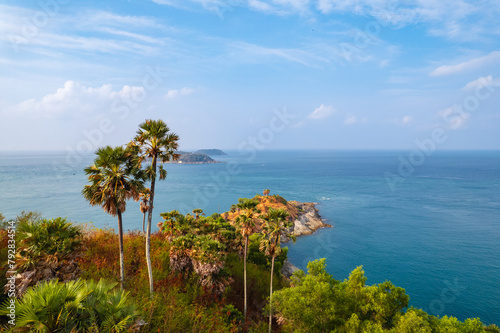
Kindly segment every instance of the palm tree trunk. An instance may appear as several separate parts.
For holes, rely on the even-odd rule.
[[[144,212],[143,217],[143,223],[142,228],[144,234],[145,231],[145,224],[146,212]]]
[[[272,329],[272,305],[273,281],[274,265],[275,257],[273,254],[272,259],[271,273],[270,286],[270,305],[269,324],[269,333],[271,333]]]
[[[246,321],[247,315],[247,259],[248,239],[248,235],[246,235],[245,238],[244,258],[244,317]]]
[[[150,198],[148,215],[148,219],[146,239],[146,258],[147,262],[148,272],[150,291],[150,297],[153,297],[154,288],[153,287],[153,278],[150,251],[151,231],[153,206],[155,186],[156,172],[156,157],[153,157],[152,166],[154,173],[151,179]]]
[[[124,254],[123,235],[122,216],[121,211],[117,208],[118,222],[119,246],[119,250],[120,270],[120,282],[121,290],[125,289],[124,288]]]

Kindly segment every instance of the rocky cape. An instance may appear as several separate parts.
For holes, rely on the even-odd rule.
[[[296,236],[307,235],[314,233],[318,229],[326,227],[332,227],[332,226],[324,222],[324,220],[320,215],[315,203],[309,202],[304,203],[296,201],[290,201],[289,203],[293,205],[297,208],[298,212],[298,216],[294,220],[294,225],[292,229],[292,234]]]
[[[304,203],[299,202],[295,201],[291,201],[288,203],[293,205],[297,208],[299,212],[298,216],[294,220],[294,225],[292,228],[292,234],[296,236],[307,235],[314,233],[318,229],[326,227],[332,227],[332,226],[324,222],[324,220],[320,215],[315,203],[308,202]],[[288,278],[290,278],[293,274],[293,273],[299,270],[299,268],[295,266],[287,259],[284,263],[280,273]]]

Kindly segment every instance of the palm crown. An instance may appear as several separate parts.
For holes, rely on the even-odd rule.
[[[280,245],[283,238],[290,238],[295,242],[296,236],[289,233],[289,228],[293,226],[293,222],[288,219],[289,213],[283,209],[275,209],[271,208],[267,214],[261,217],[265,220],[262,229],[264,236],[260,244],[260,250],[265,252],[269,256],[273,257],[279,255],[281,252],[281,247]]]
[[[146,120],[145,122],[141,123],[131,146],[136,152],[139,157],[140,162],[151,158],[151,163],[146,168],[149,179],[156,178],[156,171],[154,167],[159,160],[162,163],[178,159],[179,155],[174,152],[178,149],[178,143],[179,137],[175,133],[171,133],[169,128],[163,120]],[[166,179],[166,171],[160,163],[159,169],[160,175],[160,179]]]
[[[143,183],[144,177],[135,161],[131,158],[130,151],[121,147],[115,147],[107,146],[96,151],[96,157],[94,164],[84,169],[91,184],[85,186],[82,192],[84,197],[88,200],[91,205],[101,205],[104,211],[114,216],[117,216],[117,211],[124,212],[126,200],[131,198],[137,200],[144,187]]]
[[[255,218],[256,208],[258,201],[250,199],[244,199],[240,198],[237,207],[243,210],[243,213],[236,218],[236,222],[243,237],[248,236],[252,234],[255,226]]]

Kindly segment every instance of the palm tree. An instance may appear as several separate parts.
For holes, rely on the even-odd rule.
[[[239,227],[241,234],[244,238],[245,245],[244,248],[244,316],[246,320],[247,314],[247,263],[248,243],[249,237],[253,232],[255,225],[255,208],[259,202],[256,200],[246,199],[240,199],[238,205],[239,208],[244,210],[243,214],[237,217],[236,222]]]
[[[145,223],[146,213],[148,212],[149,208],[149,204],[150,190],[147,188],[145,188],[140,194],[140,195],[142,198],[142,200],[140,204],[140,210],[143,214],[143,220],[142,229],[144,233],[145,231]]]
[[[275,258],[281,253],[281,242],[283,238],[290,238],[295,242],[296,238],[295,235],[289,233],[289,229],[293,226],[293,222],[288,219],[289,213],[283,209],[276,209],[270,208],[266,215],[262,216],[265,222],[262,229],[263,235],[260,245],[260,250],[265,252],[265,254],[271,257],[271,264],[270,299],[269,330],[271,333],[272,317],[272,291],[274,267]]]
[[[140,192],[144,189],[144,174],[142,173],[136,160],[132,159],[132,156],[129,150],[122,147],[117,147],[105,146],[107,147],[97,149],[94,164],[84,169],[91,184],[85,186],[82,192],[83,196],[88,200],[91,205],[97,205],[101,206],[105,212],[113,216],[118,216],[119,252],[120,250],[120,279],[122,290],[124,286],[124,266],[122,213],[126,210],[126,200],[131,199],[138,200]]]
[[[137,134],[129,146],[134,148],[135,152],[139,157],[140,164],[147,159],[151,159],[151,164],[148,165],[145,170],[150,181],[150,193],[147,228],[146,239],[146,255],[148,270],[151,297],[153,294],[153,280],[150,253],[152,215],[155,190],[155,182],[157,175],[157,166],[158,162],[163,163],[178,159],[180,155],[175,153],[178,148],[178,142],[179,138],[176,134],[172,133],[166,123],[161,120],[147,120],[140,124]],[[162,164],[159,164],[159,179],[161,180],[166,178],[167,173]]]
[[[203,210],[199,208],[195,208],[197,209],[193,209],[192,213],[195,214],[196,218],[196,220],[199,220],[200,213],[202,215],[206,215],[203,212]]]

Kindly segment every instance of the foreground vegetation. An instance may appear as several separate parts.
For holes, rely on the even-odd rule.
[[[246,238],[239,228],[217,214],[207,217],[199,210],[192,214],[183,215],[175,211],[162,214],[163,220],[159,225],[161,231],[151,234],[151,259],[155,293],[151,299],[144,244],[145,235],[137,231],[125,233],[123,239],[124,249],[125,291],[120,291],[119,237],[113,230],[91,229],[72,224],[63,219],[42,219],[37,213],[22,213],[17,220],[17,240],[21,246],[18,271],[60,270],[68,261],[77,260],[80,272],[78,280],[44,281],[28,288],[16,304],[16,327],[19,331],[62,332],[268,332],[269,290],[272,259],[262,250],[262,234],[253,231],[248,238],[247,289],[248,307],[246,321],[244,315],[244,264],[243,252]],[[389,282],[371,286],[365,285],[366,278],[361,267],[356,268],[345,281],[338,281],[326,272],[325,259],[308,263],[308,272],[298,271],[289,280],[280,274],[279,269],[275,269],[273,283],[273,330],[287,332],[500,332],[494,324],[486,327],[477,319],[467,319],[463,323],[452,317],[435,317],[415,308],[408,308],[409,298],[405,291]],[[1,260],[6,263],[7,231],[4,227],[0,232]],[[276,258],[276,266],[280,269],[286,258],[287,251],[285,247]],[[1,321],[5,330],[13,330],[8,323],[9,318],[4,316]],[[2,310],[5,315],[7,295],[2,295]],[[2,269],[2,285],[6,283],[6,268]],[[263,221],[257,221],[256,230]]]

